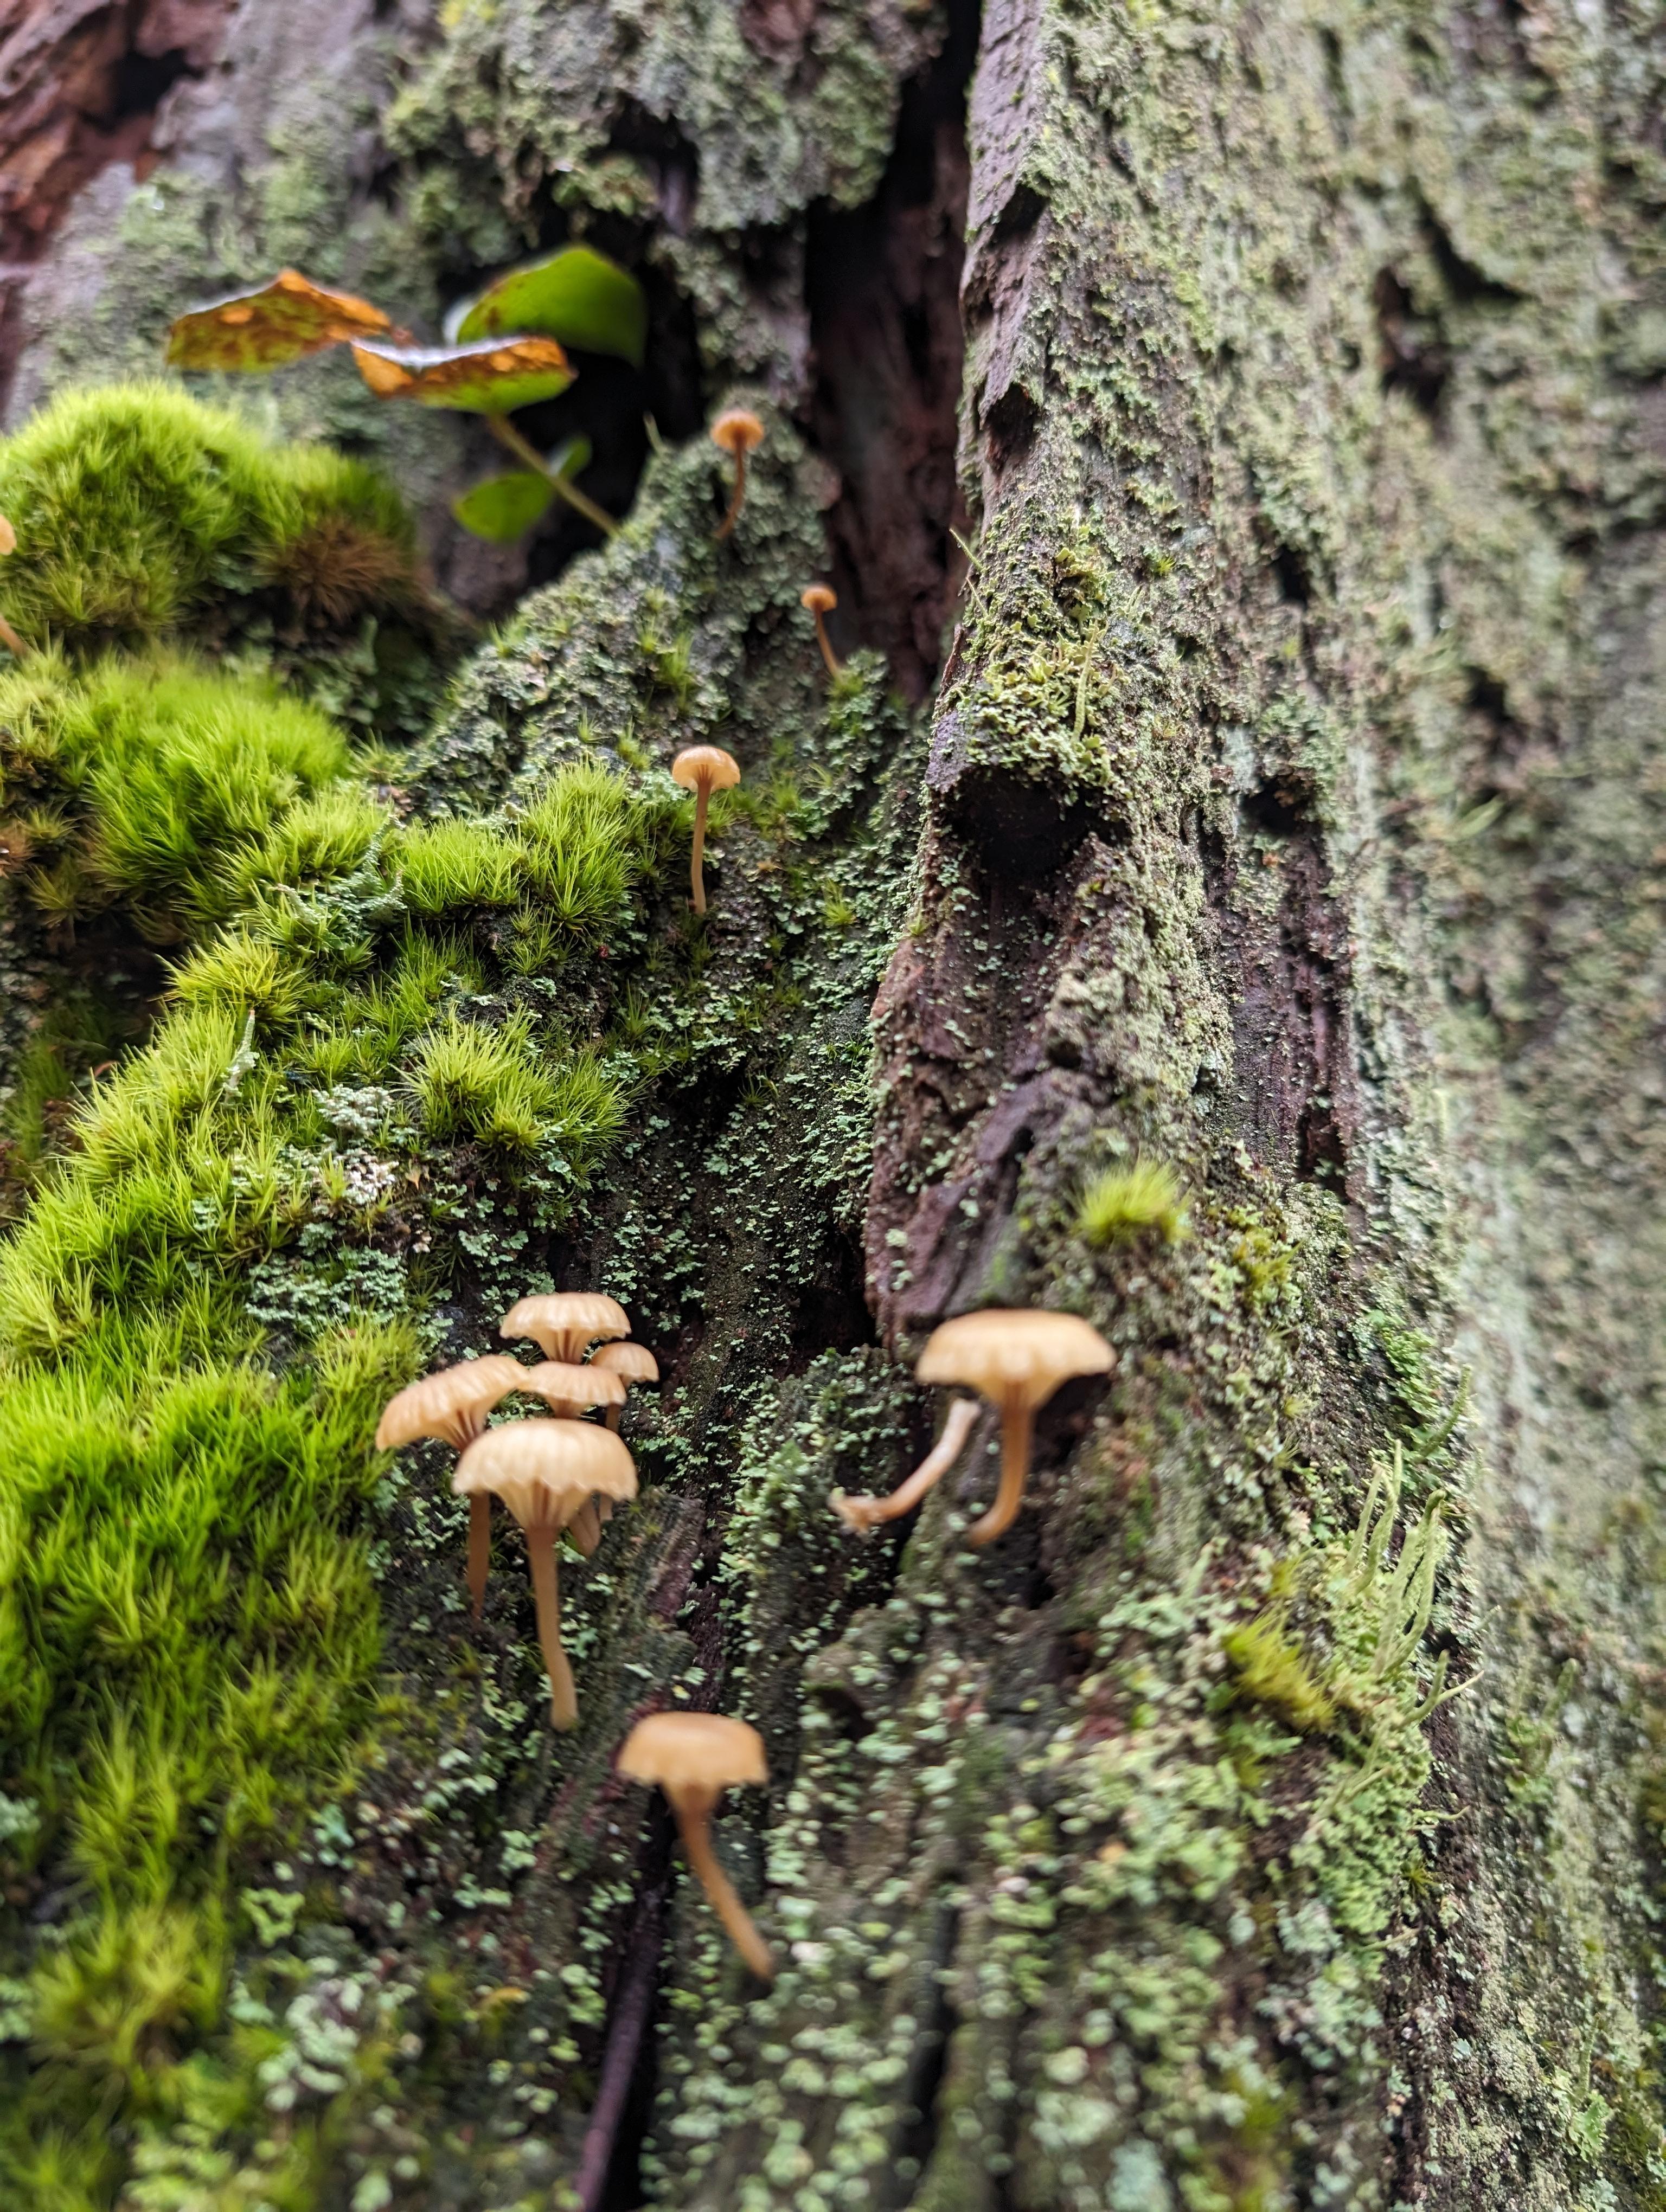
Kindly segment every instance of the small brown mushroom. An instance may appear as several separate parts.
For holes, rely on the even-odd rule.
[[[593,1355],[587,1364],[592,1370],[600,1369],[616,1375],[626,1388],[637,1382],[659,1381],[659,1368],[653,1354],[638,1343],[617,1340],[600,1346]],[[617,1431],[620,1422],[620,1402],[609,1401],[604,1417],[606,1426]]]
[[[548,1360],[577,1364],[588,1345],[598,1339],[623,1338],[630,1334],[628,1316],[616,1300],[601,1293],[567,1292],[534,1295],[519,1300],[502,1318],[499,1333],[507,1339],[530,1338],[538,1342]]]
[[[677,784],[695,793],[696,801],[690,864],[691,899],[696,913],[704,915],[706,908],[702,866],[708,803],[712,790],[733,787],[739,783],[742,771],[732,755],[714,746],[701,745],[683,750],[673,760],[671,773]]]
[[[550,1723],[563,1731],[576,1724],[576,1692],[569,1664],[562,1647],[555,1537],[596,1491],[623,1500],[635,1497],[637,1484],[634,1463],[620,1438],[596,1425],[562,1419],[532,1419],[505,1424],[477,1437],[462,1455],[453,1482],[459,1495],[496,1494],[508,1506],[526,1533],[540,1641],[551,1685]]]
[[[602,1364],[599,1358],[581,1364],[549,1359],[522,1370],[521,1389],[544,1399],[554,1413],[565,1418],[576,1418],[587,1410],[601,1405],[614,1417],[606,1425],[616,1429],[617,1410],[624,1401],[626,1389],[624,1379]]]
[[[818,644],[830,677],[836,678],[841,672],[842,665],[834,653],[825,625],[824,617],[838,605],[836,595],[830,586],[818,582],[807,587],[801,594],[801,605],[813,615]]]
[[[714,1856],[709,1829],[710,1817],[724,1789],[733,1786],[767,1784],[768,1776],[762,1739],[751,1725],[717,1714],[666,1711],[646,1717],[634,1727],[617,1756],[617,1771],[631,1779],[660,1787],[673,1808],[690,1867],[746,1965],[764,1982],[775,1979],[774,1959]]]
[[[717,543],[727,538],[733,531],[743,505],[746,480],[746,456],[761,444],[764,434],[763,425],[757,415],[747,410],[736,408],[726,410],[714,420],[709,434],[714,443],[733,459],[735,471],[733,487],[729,507],[714,536]]]
[[[608,1408],[608,1427],[617,1429],[617,1413],[626,1394],[623,1379],[593,1363],[583,1365],[547,1359],[524,1371],[523,1389],[544,1398],[553,1413],[560,1417],[575,1419],[597,1404]],[[611,1503],[593,1498],[570,1519],[566,1532],[583,1557],[592,1557],[599,1542],[602,1525],[611,1515]]]
[[[921,1382],[966,1383],[1000,1408],[1002,1415],[1002,1464],[998,1493],[993,1506],[969,1529],[967,1541],[976,1548],[988,1545],[1010,1527],[1021,1503],[1028,1471],[1035,1413],[1066,1380],[1076,1376],[1106,1372],[1115,1356],[1100,1334],[1078,1316],[1038,1310],[988,1309],[944,1322],[929,1338],[915,1368]]]
[[[506,1353],[468,1360],[419,1380],[398,1394],[384,1409],[374,1439],[378,1449],[393,1449],[425,1436],[447,1442],[459,1455],[484,1430],[489,1413],[512,1390],[523,1387],[526,1370]],[[489,1569],[490,1538],[490,1500],[483,1494],[471,1501],[465,1577],[475,1621],[480,1619]]]
[[[836,1491],[829,1498],[832,1509],[854,1533],[866,1534],[873,1527],[910,1511],[951,1468],[962,1451],[982,1409],[975,1399],[956,1399],[951,1406],[941,1437],[929,1455],[898,1488],[885,1497],[849,1496]]]

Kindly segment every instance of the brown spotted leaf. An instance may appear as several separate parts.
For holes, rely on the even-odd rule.
[[[275,368],[337,343],[389,331],[390,319],[373,305],[353,295],[325,289],[293,269],[284,269],[263,287],[205,304],[179,317],[171,326],[166,359],[168,366],[187,370],[262,371]]]
[[[570,386],[575,374],[559,343],[543,336],[523,336],[441,348],[403,348],[383,344],[354,343],[353,356],[366,384],[381,398],[410,399],[424,405],[489,414],[506,414],[557,396]]]

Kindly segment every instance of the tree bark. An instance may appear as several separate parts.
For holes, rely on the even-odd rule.
[[[538,1665],[516,1572],[495,1578],[483,1641],[429,1631],[458,1563],[419,1552],[409,1497],[387,1507],[389,1662],[409,1701],[380,1723],[344,1850],[295,1856],[331,1899],[332,1973],[408,1991],[448,1974],[457,2002],[390,1997],[374,2089],[333,2091],[319,2204],[344,2204],[373,2170],[401,2204],[587,2203],[942,2212],[1137,2212],[1666,2205],[1660,2094],[1662,1073],[1660,662],[1666,448],[1662,70],[1647,23],[1565,4],[1126,9],[1106,0],[988,0],[982,22],[873,1],[585,7],[522,0],[357,30],[380,58],[354,145],[307,57],[283,46],[255,171],[225,150],[275,0],[243,0],[149,178],[86,185],[23,283],[15,404],[144,348],[185,297],[290,258],[327,281],[399,271],[432,320],[449,291],[570,225],[644,270],[655,311],[654,453],[621,538],[563,566],[471,665],[403,784],[418,810],[512,799],[581,748],[725,744],[756,783],[780,748],[802,799],[791,870],[756,819],[718,830],[704,1001],[641,1091],[605,1187],[547,1256],[556,1281],[619,1295],[666,1379],[624,1413],[645,1495],[568,1578],[581,1724],[558,1741],[524,1718]],[[941,1416],[908,1370],[936,1322],[982,1304],[1067,1306],[1107,1334],[1117,1367],[1043,1409],[1025,1510],[985,1553],[963,1540],[994,1492],[994,1423],[899,1534],[853,1540],[825,1498],[891,1488]],[[761,1727],[771,1789],[727,1801],[716,1845],[783,1970],[760,1994],[676,1863],[663,1815],[610,1771],[630,1717],[680,1697]],[[486,1190],[472,1191],[442,1317],[452,1356],[478,1348],[529,1260]],[[1139,1162],[1170,1169],[1184,1209],[1093,1246],[1079,1222],[1085,1188]],[[711,550],[727,469],[699,425],[733,398],[769,414],[733,550]],[[287,386],[288,418],[380,438],[330,364]],[[800,588],[830,574],[852,671],[830,696]],[[466,453],[429,428],[398,435],[437,517]],[[669,1868],[654,2033],[642,2021]]]

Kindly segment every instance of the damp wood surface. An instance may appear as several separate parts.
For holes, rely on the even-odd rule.
[[[428,567],[379,493],[235,451],[254,525],[145,515],[160,595],[0,679],[4,1238],[0,1255],[0,2200],[52,2212],[1662,2212],[1662,1214],[1666,69],[1641,9],[988,0],[982,16],[878,0],[311,6],[0,9],[6,426],[0,489],[53,395],[153,371],[173,314],[285,264],[394,306],[422,341],[483,276],[573,236],[636,270],[650,307],[644,373],[588,365],[538,429],[593,438],[617,538],[559,520],[514,549],[463,539],[447,507],[489,454],[469,425],[377,407],[337,357],[197,398],[239,405],[279,458],[322,436],[398,481]],[[522,1547],[502,1525],[481,1626],[461,1588],[466,1518],[439,1448],[372,1454],[380,1403],[423,1368],[490,1350],[512,1300],[547,1284],[614,1294],[661,1370],[623,1415],[643,1490],[561,1582],[580,1725],[552,1735]],[[1026,1507],[998,1544],[967,1547],[999,1463],[991,1419],[915,1516],[854,1540],[826,1501],[888,1491],[927,1455],[944,1411],[911,1365],[939,1321],[982,1304],[1068,1308],[1116,1354],[1042,1412]],[[282,690],[285,733],[259,835],[202,818],[167,877],[76,748],[136,685],[177,706],[210,680],[240,714]],[[724,1801],[714,1848],[781,1966],[766,1992],[730,1950],[657,1799],[612,1771],[633,1721],[674,1707],[729,1712],[761,1730],[772,1780]],[[703,925],[687,912],[688,807],[666,771],[692,744],[733,752],[744,781],[714,804]],[[731,404],[765,422],[733,535],[714,543],[732,477],[703,426]],[[800,592],[835,584],[830,680]]]

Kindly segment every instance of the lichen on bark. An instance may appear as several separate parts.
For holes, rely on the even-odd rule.
[[[1660,592],[1658,153],[1645,26],[1554,6],[1529,12],[990,5],[970,100],[960,476],[972,553],[934,708],[910,710],[863,653],[829,692],[798,592],[857,528],[861,391],[812,374],[823,205],[897,205],[892,144],[950,25],[908,9],[557,9],[520,0],[378,33],[390,191],[351,178],[301,75],[277,87],[271,167],[222,222],[185,161],[137,189],[88,327],[143,344],[179,297],[282,250],[326,277],[394,270],[423,315],[471,271],[571,228],[636,259],[696,399],[764,404],[771,431],[734,546],[713,546],[722,469],[690,421],[670,422],[621,538],[534,594],[467,665],[432,730],[384,776],[410,817],[510,841],[552,768],[596,758],[646,794],[678,744],[722,742],[745,764],[702,938],[653,867],[584,964],[540,960],[528,922],[474,912],[488,1021],[526,1012],[551,1056],[596,1043],[627,1107],[587,1188],[516,1195],[491,1159],[423,1151],[415,1195],[368,1224],[325,1176],[255,1291],[258,1360],[283,1366],[340,1291],[386,1288],[447,1353],[484,1348],[496,1305],[538,1270],[617,1291],[667,1370],[662,1397],[626,1414],[646,1493],[572,1583],[581,1728],[559,1745],[527,1725],[539,1684],[526,1602],[502,1576],[479,1643],[458,1621],[453,1511],[424,1462],[386,1478],[366,1522],[390,1686],[350,1781],[225,1868],[227,1997],[160,2027],[118,2132],[129,2202],[513,2204],[596,2174],[664,2204],[821,2207],[1639,2206],[1666,2202],[1655,2056],[1657,1882],[1658,792],[1651,625]],[[1118,1365],[1043,1417],[1031,1506],[986,1554],[960,1541],[991,1486],[987,1429],[904,1533],[856,1547],[824,1510],[828,1490],[887,1488],[931,1434],[909,1356],[944,1314],[985,1302],[1062,1304],[1105,1331]],[[754,1718],[770,1748],[771,1792],[731,1804],[718,1846],[784,1961],[772,1993],[747,1986],[652,1808],[608,1773],[630,1715],[678,1698]],[[1134,1164],[1167,1170],[1184,1210],[1107,1243],[1082,1236],[1083,1191]],[[34,1969],[76,1909],[31,1860],[6,1956]],[[327,370],[282,403],[356,443],[380,432]],[[381,865],[339,895],[368,943],[397,885]],[[325,977],[325,1022],[362,1018],[350,975]],[[908,204],[939,219],[947,164]]]

